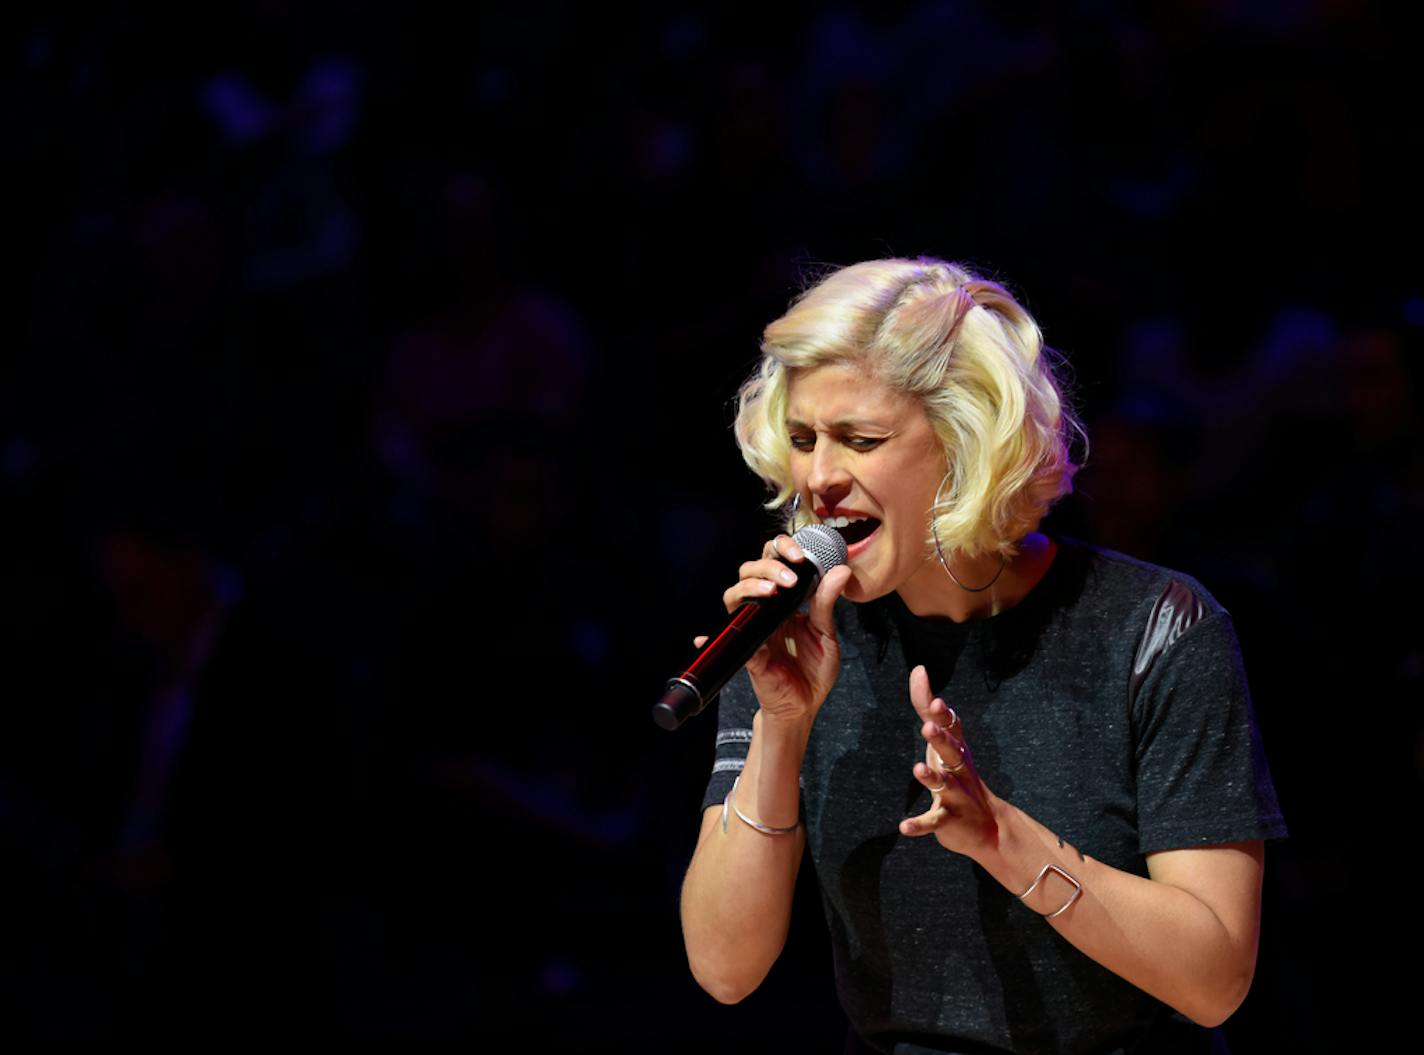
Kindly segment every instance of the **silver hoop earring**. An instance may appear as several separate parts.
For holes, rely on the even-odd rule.
[[[789,505],[789,510],[787,514],[787,532],[794,535],[796,528],[796,522],[799,514],[800,500],[800,495],[798,491],[793,497]]]
[[[936,491],[934,502],[931,511],[931,526],[937,557],[944,571],[958,587],[967,592],[982,592],[993,586],[1002,574],[1007,564],[1007,555],[1001,554],[1001,566],[988,583],[979,587],[969,587],[962,583],[951,570],[945,556],[938,536],[936,511],[939,505],[943,489],[951,474],[947,471]]]

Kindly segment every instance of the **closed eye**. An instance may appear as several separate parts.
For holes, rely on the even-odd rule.
[[[850,436],[844,441],[846,445],[857,451],[870,451],[884,442],[884,437],[879,437]]]
[[[840,437],[840,442],[858,452],[867,452],[874,449],[883,443],[889,437],[882,437],[851,435]],[[793,449],[804,452],[814,450],[816,443],[816,435],[812,433],[793,433],[788,438],[788,442]]]

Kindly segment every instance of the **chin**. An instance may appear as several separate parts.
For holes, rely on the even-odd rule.
[[[879,599],[892,591],[880,584],[863,582],[858,575],[853,574],[842,593],[843,598],[856,603],[864,603]]]

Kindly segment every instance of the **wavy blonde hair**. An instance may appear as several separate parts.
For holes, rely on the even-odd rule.
[[[1014,554],[1017,541],[1037,526],[1052,504],[1069,491],[1076,467],[1070,459],[1069,436],[1081,433],[1036,322],[1001,285],[976,275],[961,265],[926,257],[867,261],[834,271],[801,294],[786,314],[766,327],[759,367],[738,391],[735,436],[746,463],[776,492],[766,507],[783,507],[793,496],[786,414],[792,373],[829,364],[856,366],[874,379],[921,402],[943,447],[950,472],[931,517],[929,542],[936,536],[945,552]]]

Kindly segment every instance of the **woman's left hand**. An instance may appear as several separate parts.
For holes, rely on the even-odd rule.
[[[1211,1027],[1219,1024],[1240,1004],[1253,975],[1259,930],[1263,844],[1258,840],[1170,850],[1147,855],[1147,877],[1119,870],[1084,855],[1038,821],[993,794],[978,776],[960,719],[939,699],[933,699],[923,666],[910,673],[910,698],[921,720],[927,760],[914,765],[914,777],[933,794],[930,810],[901,822],[898,830],[909,837],[933,833],[943,847],[970,857],[1014,896],[1025,890],[1047,862],[1065,869],[1073,880],[1049,877],[1025,903],[1027,909],[1052,917],[1051,927],[1088,957],[1197,1022]],[[1078,883],[1082,897],[1075,895],[1071,883]]]
[[[962,724],[953,710],[940,698],[932,698],[928,676],[924,666],[917,666],[909,675],[910,700],[923,723],[921,732],[926,744],[925,760],[914,765],[914,777],[932,793],[932,803],[929,811],[901,822],[899,831],[908,836],[920,836],[932,833],[946,849],[971,856],[996,846],[998,833],[997,809],[999,801],[982,782],[974,765]]]

